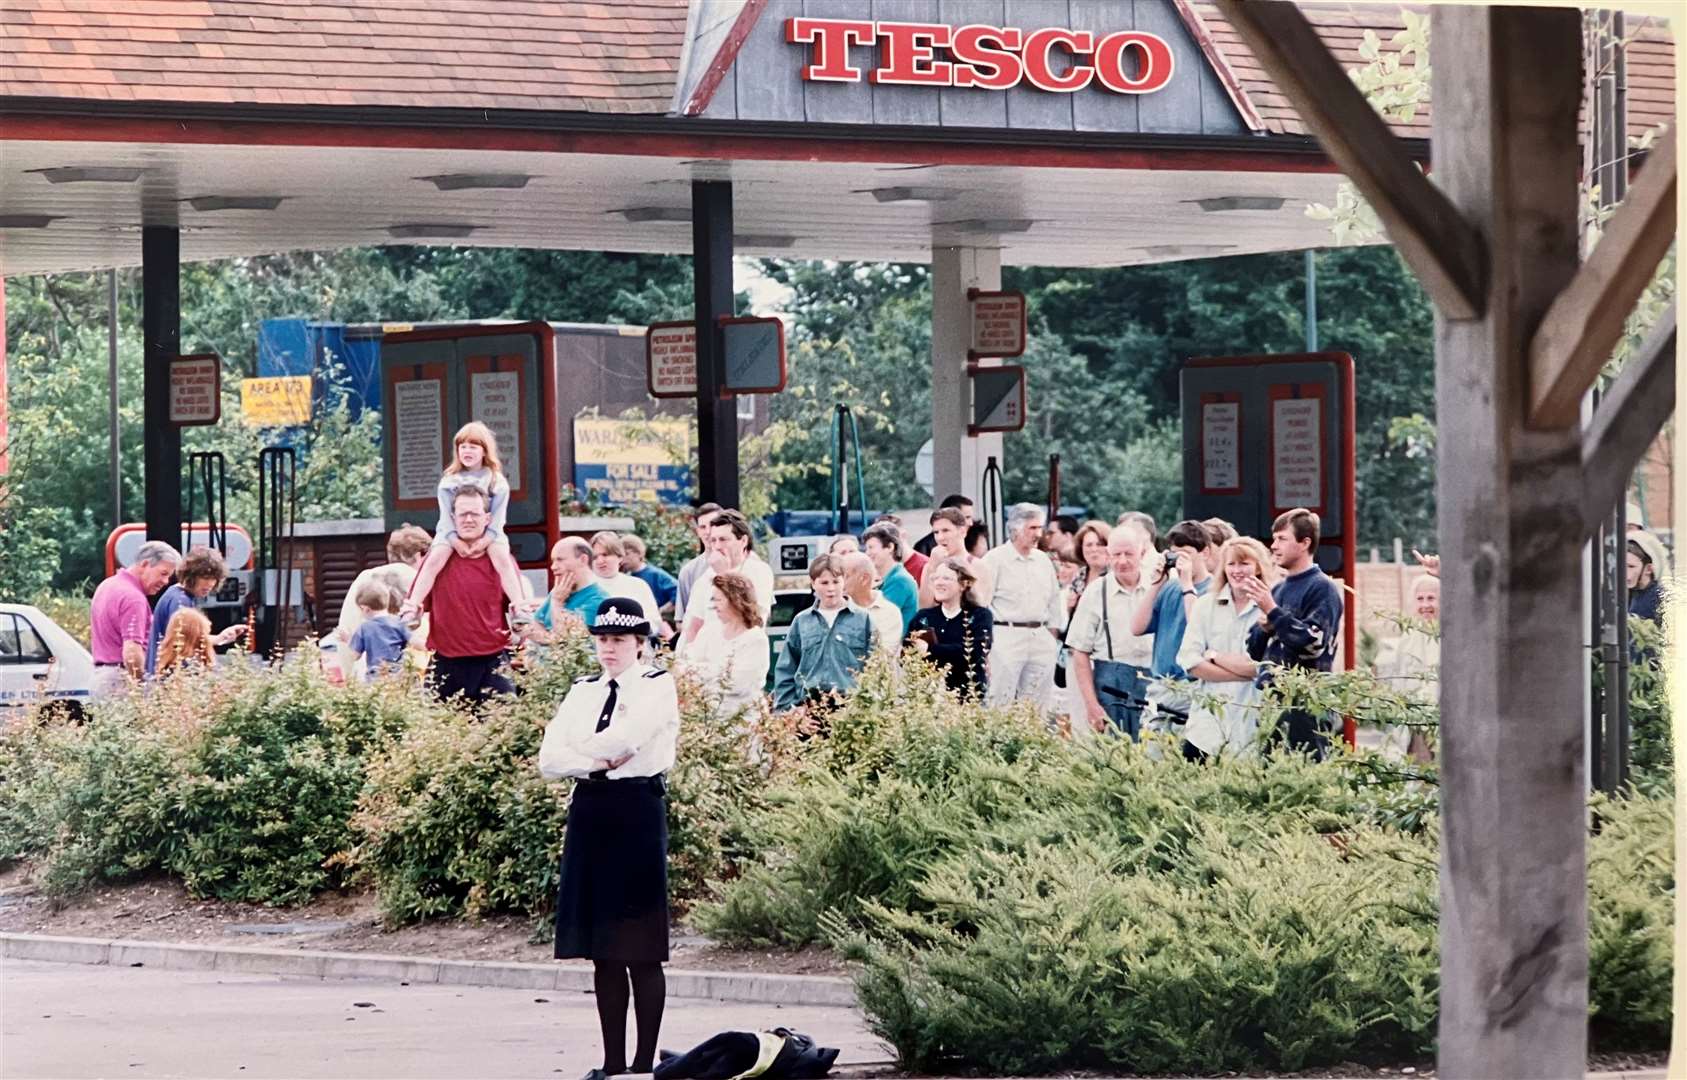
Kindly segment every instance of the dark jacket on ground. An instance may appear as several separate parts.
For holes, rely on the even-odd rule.
[[[656,1080],[722,1080],[739,1075],[753,1068],[760,1058],[761,1040],[757,1034],[749,1032],[722,1032],[684,1054],[665,1058],[655,1069]],[[771,1034],[783,1039],[784,1045],[765,1070],[753,1075],[769,1080],[802,1080],[826,1076],[839,1053],[838,1049],[817,1047],[810,1036],[777,1027]]]

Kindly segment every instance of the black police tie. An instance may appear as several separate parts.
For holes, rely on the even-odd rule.
[[[602,732],[610,725],[614,709],[617,701],[618,683],[612,678],[608,683],[609,693],[604,704],[599,718],[594,733]]]

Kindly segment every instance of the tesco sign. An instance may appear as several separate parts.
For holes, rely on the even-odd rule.
[[[816,82],[860,82],[864,71],[851,63],[851,47],[877,47],[879,64],[865,75],[870,83],[889,85],[967,87],[1003,91],[1025,83],[1044,91],[1070,94],[1094,84],[1118,94],[1147,94],[1166,87],[1174,72],[1174,56],[1165,39],[1145,31],[1125,30],[1098,36],[1093,31],[1050,28],[1032,30],[984,25],[949,26],[944,24],[793,17],[786,21],[787,42],[812,46],[801,78]],[[1057,53],[1068,60],[1057,72]]]

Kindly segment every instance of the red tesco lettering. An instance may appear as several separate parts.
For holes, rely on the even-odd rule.
[[[851,62],[851,47],[877,47],[876,64],[866,78],[876,84],[1009,90],[1023,82],[1046,92],[1071,93],[1095,85],[1118,94],[1146,94],[1165,88],[1174,74],[1176,60],[1166,40],[1152,33],[1132,30],[1117,31],[1098,37],[1094,32],[1051,27],[1029,31],[976,23],[953,28],[946,24],[792,17],[786,21],[786,41],[810,46],[809,58],[800,75],[806,81],[859,82],[864,73]]]

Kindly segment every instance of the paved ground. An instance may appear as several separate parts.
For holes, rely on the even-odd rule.
[[[6,960],[0,971],[0,1078],[145,1077],[454,1078],[578,1077],[600,1062],[594,998],[587,994],[357,981],[332,981]],[[809,1033],[824,1045],[840,1048],[839,1068],[888,1062],[890,1056],[865,1029],[860,1013],[846,1008],[757,1006],[669,1000],[660,1045],[682,1050],[721,1030],[784,1026]]]

